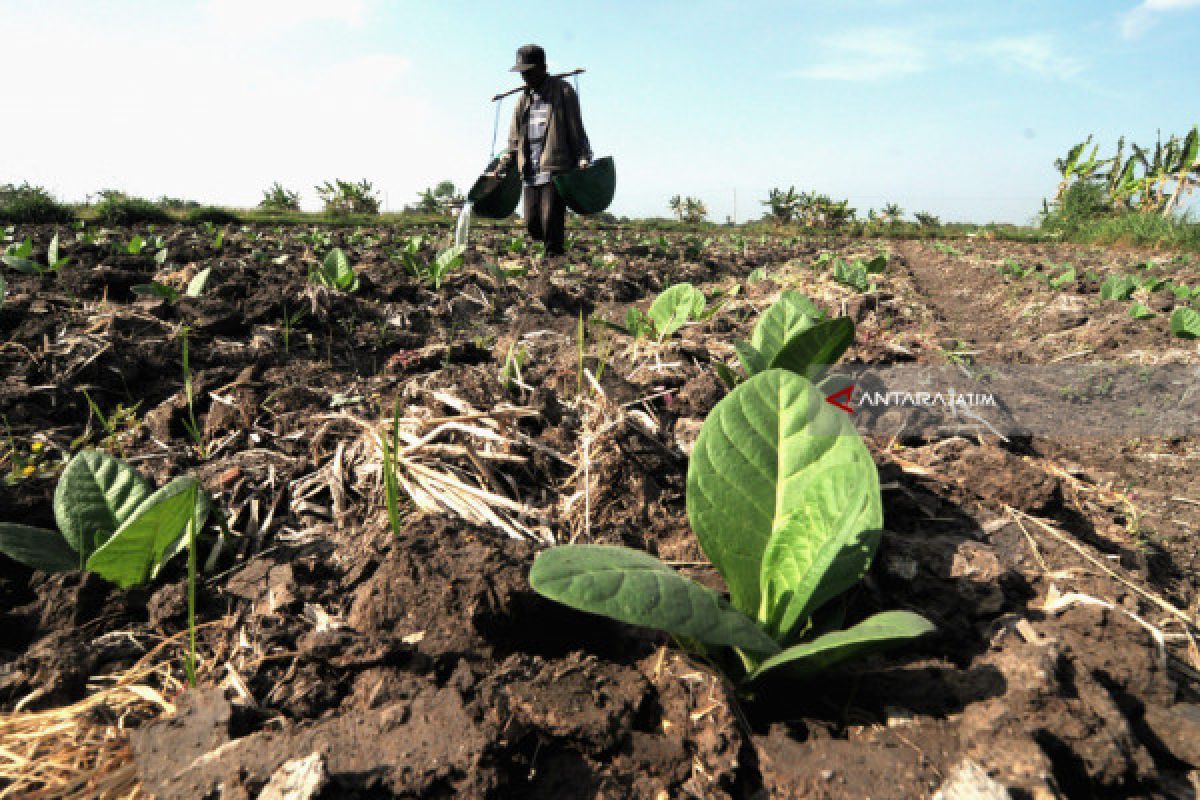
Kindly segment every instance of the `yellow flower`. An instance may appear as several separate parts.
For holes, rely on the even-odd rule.
[[[32,465],[26,465],[22,470],[22,476],[27,477],[32,476],[36,471],[36,467]]]
[[[40,441],[34,441],[31,446],[31,451],[36,454],[41,452],[44,447],[44,443]]]

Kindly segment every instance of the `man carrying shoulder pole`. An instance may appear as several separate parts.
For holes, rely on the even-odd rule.
[[[521,73],[525,87],[515,106],[509,136],[508,149],[498,166],[499,172],[509,167],[514,157],[524,185],[523,210],[527,231],[532,238],[544,242],[547,255],[561,255],[564,251],[565,203],[554,186],[553,176],[589,166],[592,158],[590,144],[583,126],[578,97],[572,86],[561,78],[548,75],[544,50],[538,45],[525,45],[517,50],[517,64],[510,70]]]

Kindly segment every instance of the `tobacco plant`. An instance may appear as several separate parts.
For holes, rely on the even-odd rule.
[[[359,287],[359,278],[352,268],[346,255],[341,248],[333,248],[318,265],[311,267],[308,276],[310,282],[329,289],[347,293],[354,293]]]
[[[211,500],[195,478],[182,475],[156,491],[132,466],[102,451],[84,450],[71,459],[60,476],[52,505],[58,528],[57,532],[16,523],[0,523],[0,552],[28,566],[48,572],[86,570],[124,588],[141,585],[155,578],[164,564],[187,544],[183,537],[189,519],[201,530],[213,508]]]
[[[534,591],[571,607],[629,623],[663,630],[717,661],[746,683],[777,670],[804,677],[853,657],[934,631],[927,619],[907,611],[884,611],[844,630],[837,627],[842,609],[831,602],[863,578],[881,538],[882,507],[878,475],[869,452],[846,415],[824,402],[824,395],[808,380],[784,369],[767,369],[740,385],[716,406],[703,425],[689,465],[686,498],[689,520],[702,548],[727,583],[730,599],[685,577],[645,552],[608,545],[564,545],[544,551],[536,558],[529,575]]]
[[[4,255],[0,257],[0,261],[16,271],[28,274],[41,276],[57,271],[68,263],[70,257],[60,257],[59,237],[57,232],[50,241],[45,265],[38,263],[33,257],[33,240],[28,237],[19,245],[13,244],[6,248]]]
[[[825,312],[804,295],[795,291],[787,291],[758,318],[749,341],[735,343],[735,350],[744,373],[744,378],[720,363],[717,367],[718,374],[731,389],[743,380],[773,368],[785,369],[815,381],[820,380],[830,366],[840,358],[853,342],[855,333],[854,321],[849,317],[827,318]]]

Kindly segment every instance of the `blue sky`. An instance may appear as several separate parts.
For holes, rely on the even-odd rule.
[[[615,156],[619,177],[615,213],[665,216],[667,199],[676,193],[701,197],[717,221],[733,214],[736,191],[738,219],[759,215],[768,188],[792,185],[848,198],[863,211],[890,201],[952,220],[1028,222],[1054,187],[1053,159],[1091,132],[1109,149],[1120,134],[1151,142],[1157,130],[1182,133],[1200,120],[1200,0],[951,3],[938,0],[844,0],[840,2],[437,3],[372,0],[199,0],[195,2],[0,0],[0,74],[17,77],[1,89],[0,182],[30,180],[73,200],[105,187],[251,206],[274,179],[300,191],[307,207],[316,207],[314,184],[334,176],[375,181],[392,209],[411,201],[417,190],[446,177],[466,185],[489,155],[493,121],[492,93],[516,84],[508,69],[517,46],[532,40],[546,47],[552,69],[587,68],[579,87],[585,120],[597,154]],[[502,138],[512,102],[503,106]]]

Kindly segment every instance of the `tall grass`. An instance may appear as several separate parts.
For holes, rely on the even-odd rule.
[[[1196,251],[1200,251],[1200,224],[1185,218],[1167,218],[1154,214],[1130,213],[1115,216],[1103,217],[1086,221],[1067,237],[1073,240],[1101,244],[1120,244],[1157,247]]]

